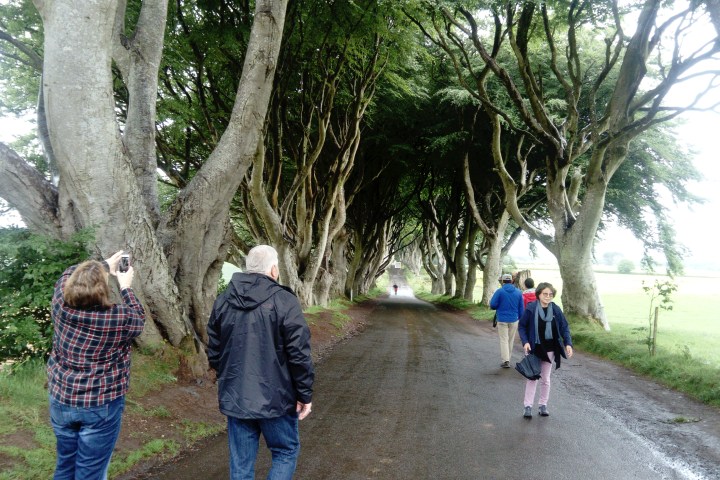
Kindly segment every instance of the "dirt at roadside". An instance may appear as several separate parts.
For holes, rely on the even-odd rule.
[[[222,429],[225,425],[225,418],[217,409],[217,385],[210,379],[182,381],[146,395],[136,402],[145,411],[159,411],[162,415],[139,415],[130,409],[125,414],[120,438],[116,446],[115,454],[122,458],[154,439],[174,440],[180,447],[180,451],[191,450],[196,444],[186,441],[184,432],[189,431],[200,433],[201,428],[212,429]],[[371,299],[344,312],[348,317],[335,317],[332,312],[323,312],[316,314],[305,314],[311,331],[311,343],[314,362],[319,363],[329,353],[336,344],[359,333],[365,327],[367,315],[377,306]],[[169,456],[165,454],[144,460],[127,472],[117,477],[116,480],[130,480],[154,466],[169,460]]]

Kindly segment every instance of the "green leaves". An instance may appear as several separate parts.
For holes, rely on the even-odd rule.
[[[8,228],[0,230],[0,313],[0,362],[10,359],[24,360],[28,358],[45,358],[49,352],[52,342],[52,323],[50,315],[50,304],[53,292],[54,283],[68,266],[79,263],[89,256],[86,247],[94,234],[88,230],[75,235],[66,243],[33,234],[24,229]]]

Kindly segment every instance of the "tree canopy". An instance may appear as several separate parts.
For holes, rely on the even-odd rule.
[[[436,291],[471,299],[477,270],[483,273],[483,301],[488,301],[502,267],[502,258],[522,230],[556,255],[564,282],[563,305],[570,311],[600,320],[607,326],[590,267],[594,240],[607,222],[617,221],[643,240],[648,252],[663,251],[670,272],[681,272],[683,251],[662,211],[668,198],[682,202],[698,201],[685,186],[698,175],[669,125],[687,108],[701,108],[702,91],[686,105],[669,104],[668,92],[692,78],[705,78],[711,88],[717,73],[706,65],[717,59],[720,42],[715,28],[694,29],[700,23],[713,27],[719,17],[715,2],[670,3],[647,1],[620,6],[614,1],[501,2],[408,0],[397,2],[377,0],[234,1],[104,0],[87,4],[65,0],[14,0],[0,4],[0,112],[36,114],[38,139],[0,147],[0,197],[17,209],[30,229],[62,240],[89,226],[97,232],[88,249],[100,256],[127,247],[136,258],[140,295],[153,315],[142,341],[150,343],[165,339],[186,349],[202,367],[205,326],[224,260],[239,260],[251,244],[270,243],[281,253],[281,277],[306,305],[326,303],[332,296],[366,293],[393,258],[421,259]],[[692,51],[687,48],[691,34],[700,40]]]

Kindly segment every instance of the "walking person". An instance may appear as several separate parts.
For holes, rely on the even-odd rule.
[[[264,437],[272,457],[272,466],[267,478],[271,480],[291,479],[295,470],[300,448],[298,421],[310,415],[314,374],[310,346],[310,333],[297,298],[290,289],[278,284],[279,270],[278,254],[272,246],[260,245],[250,250],[246,259],[246,272],[234,274],[226,291],[216,299],[207,328],[209,341],[207,351],[210,367],[217,372],[219,405],[220,411],[227,416],[231,480],[253,479],[260,432]]]
[[[57,456],[54,480],[95,479],[106,479],[112,451],[119,435],[129,381],[131,341],[142,333],[144,325],[144,310],[131,288],[134,272],[130,265],[126,272],[118,269],[122,252],[118,252],[103,262],[91,260],[68,268],[56,283],[52,301],[53,343],[47,367],[51,425],[57,440],[56,447]],[[111,304],[110,299],[109,276],[117,277],[123,303]]]
[[[532,353],[541,359],[540,394],[538,404],[539,415],[545,417],[550,416],[547,407],[551,384],[552,362],[556,363],[556,368],[560,368],[561,357],[568,359],[572,357],[573,351],[572,342],[568,323],[561,309],[552,301],[558,291],[549,283],[543,282],[536,287],[536,294],[538,301],[529,303],[519,322],[519,333],[525,354]],[[538,380],[527,380],[525,388],[524,401],[524,418],[532,419],[532,407],[534,402]]]
[[[501,277],[502,286],[494,292],[490,302],[490,308],[496,310],[497,326],[500,344],[501,368],[510,368],[510,362],[514,341],[518,326],[518,321],[523,312],[523,303],[522,292],[512,284],[512,274],[503,274]]]
[[[523,299],[523,305],[526,309],[529,303],[537,300],[537,297],[534,286],[535,287],[534,281],[530,276],[524,280],[525,291],[524,289],[522,293]]]

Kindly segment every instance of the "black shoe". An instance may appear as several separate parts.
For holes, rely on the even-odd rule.
[[[505,362],[501,363],[501,367],[504,368],[510,368],[509,361],[503,361]]]
[[[525,406],[523,417],[527,419],[531,419],[532,418],[531,407],[527,406],[526,408]]]
[[[539,415],[545,417],[549,416],[549,411],[548,413],[546,405],[539,405]]]

